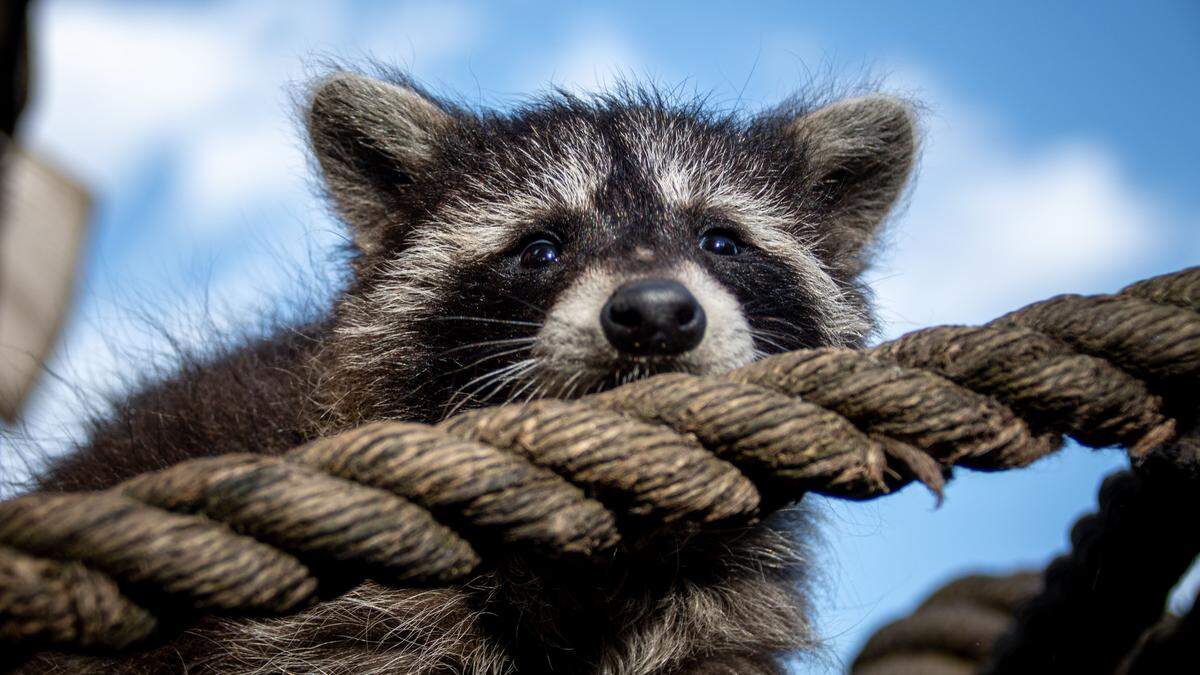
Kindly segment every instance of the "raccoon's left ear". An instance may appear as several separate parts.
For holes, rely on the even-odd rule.
[[[327,190],[339,213],[353,231],[354,241],[360,250],[369,255],[385,247],[388,241],[399,238],[409,215],[406,210],[413,186],[421,181],[433,162],[436,135],[452,124],[453,118],[437,102],[410,85],[383,81],[351,73],[337,73],[317,82],[313,88],[305,118],[311,149],[320,165]]]
[[[903,192],[914,165],[918,145],[914,110],[911,105],[898,99],[879,95],[843,100],[794,119],[788,127],[807,161],[806,182],[809,192],[821,201],[822,208],[828,210],[835,230],[825,242],[834,261],[854,275],[861,270],[863,249],[872,241],[877,229]]]

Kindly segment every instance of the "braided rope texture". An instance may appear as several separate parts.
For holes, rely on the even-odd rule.
[[[229,455],[191,460],[96,493],[23,495],[0,503],[0,642],[23,648],[119,649],[162,632],[155,608],[194,613],[277,613],[297,610],[349,580],[372,578],[387,584],[438,584],[467,576],[495,546],[515,547],[549,558],[607,555],[662,527],[704,528],[751,522],[808,492],[853,499],[878,498],[916,479],[937,493],[954,465],[989,471],[1022,467],[1057,450],[1067,435],[1090,447],[1126,447],[1134,465],[1176,465],[1164,448],[1182,447],[1180,432],[1196,427],[1200,374],[1200,266],[1140,282],[1114,295],[1057,297],[1022,308],[981,327],[930,327],[868,350],[812,349],[773,356],[721,376],[661,375],[576,401],[543,400],[466,412],[435,426],[383,421],[310,443],[280,457]],[[1113,534],[1102,517],[1095,535],[1107,548],[1136,545],[1140,556],[1164,543]],[[1194,474],[1139,488],[1143,494],[1196,482]],[[1110,581],[1114,591],[1143,570],[1122,568]],[[1078,593],[1064,591],[1045,607],[1074,603]],[[1197,554],[1194,540],[1187,540],[1177,557]],[[1125,529],[1135,529],[1148,512],[1128,518]],[[1038,622],[1029,620],[1023,629],[1031,640]]]

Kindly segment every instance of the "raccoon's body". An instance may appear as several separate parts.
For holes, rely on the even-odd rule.
[[[313,86],[306,117],[311,146],[333,204],[354,235],[353,280],[326,317],[215,356],[183,363],[179,372],[114,405],[114,414],[97,424],[88,444],[55,464],[39,479],[43,489],[93,489],[188,458],[220,452],[280,452],[319,435],[384,418],[434,421],[460,408],[542,396],[575,396],[662,371],[720,373],[766,354],[806,346],[860,344],[873,325],[859,278],[875,231],[901,192],[912,165],[916,141],[909,107],[884,97],[856,98],[819,107],[786,105],[754,118],[718,115],[641,90],[585,99],[559,93],[507,115],[467,111],[428,96],[404,78],[376,79],[338,72]],[[720,536],[712,546],[699,541],[660,547],[654,557],[576,576],[512,551],[468,583],[445,589],[388,589],[370,584],[297,616],[249,621],[210,620],[164,646],[118,660],[48,654],[29,666],[212,672],[595,672],[616,673],[777,672],[779,656],[811,646],[812,632],[805,615],[802,515]]]

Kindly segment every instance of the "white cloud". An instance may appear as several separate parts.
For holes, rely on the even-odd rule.
[[[103,188],[119,184],[156,144],[166,139],[169,133],[195,121],[198,115],[210,113],[229,88],[230,75],[245,71],[243,55],[222,32],[204,29],[203,20],[176,6],[161,8],[83,4],[47,4],[38,15],[38,84],[27,130],[34,142],[45,147],[81,172],[92,184]]]
[[[193,205],[205,217],[195,220],[198,224],[219,228],[239,225],[239,221],[228,212],[245,208],[249,204],[292,197],[307,200],[308,169],[301,141],[290,123],[281,118],[264,118],[258,124],[246,123],[199,130],[183,150],[184,154],[175,181],[180,201],[187,205]]]
[[[216,7],[169,4],[126,5],[94,2],[46,2],[38,13],[38,88],[26,131],[30,142],[66,164],[102,195],[161,169],[154,162],[169,161],[179,178],[171,197],[192,222],[218,228],[220,218],[251,200],[276,201],[302,193],[305,167],[288,93],[289,84],[306,79],[305,60],[324,51],[349,57],[377,56],[430,64],[462,52],[476,35],[479,19],[463,5],[451,3],[411,3],[378,11],[366,22],[327,3],[227,3]]]
[[[934,107],[922,164],[908,209],[890,230],[891,246],[874,273],[882,315],[893,335],[920,326],[949,322],[982,322],[1029,302],[1061,292],[1101,292],[1114,290],[1114,279],[1129,281],[1161,270],[1150,269],[1168,241],[1169,218],[1162,207],[1125,174],[1115,153],[1098,141],[1060,138],[1046,144],[1023,147],[982,113],[944,95],[931,101]]]
[[[574,38],[570,40],[568,50],[546,65],[552,69],[552,73],[538,73],[530,78],[534,83],[533,88],[542,87],[548,81],[573,91],[584,93],[601,91],[623,78],[641,74],[639,67],[640,60],[634,48],[619,34],[603,27],[590,26],[586,29],[581,27]]]

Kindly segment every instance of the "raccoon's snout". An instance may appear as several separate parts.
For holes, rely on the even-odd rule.
[[[604,333],[611,345],[622,353],[640,356],[666,356],[682,354],[698,346],[703,338],[707,323],[706,315],[698,300],[684,285],[676,281],[664,279],[648,279],[625,283],[616,289],[601,309],[600,322]]]

